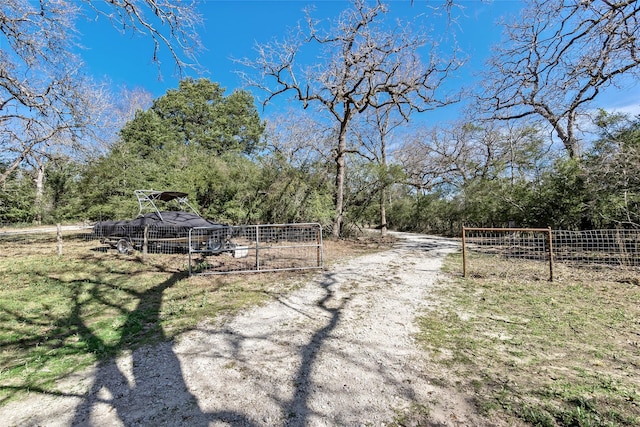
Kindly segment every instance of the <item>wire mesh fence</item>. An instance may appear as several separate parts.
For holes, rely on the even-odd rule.
[[[2,248],[0,252],[0,256],[18,258],[25,255],[62,255],[70,250],[77,251],[78,248],[87,249],[95,246],[94,236],[91,227],[83,225],[73,226],[61,226],[50,226],[14,229],[5,229],[0,231],[0,244]]]
[[[22,255],[73,255],[89,250],[127,254],[138,252],[144,254],[182,255],[174,261],[182,269],[187,263],[191,274],[211,274],[316,268],[323,268],[322,229],[319,224],[281,224],[277,225],[226,226],[199,229],[153,228],[122,229],[107,236],[96,232],[89,226],[57,226],[0,230],[1,257],[18,257]],[[618,267],[640,269],[640,230],[613,229],[576,231],[541,229],[497,229],[463,228],[463,273],[475,265],[491,263],[491,257],[536,263],[541,271],[547,271],[552,280],[556,263],[579,267],[598,266],[606,268]]]
[[[228,227],[224,230],[213,228],[194,228],[190,231],[189,242],[189,274],[219,274],[235,272],[258,272],[323,268],[322,228],[318,223],[299,224],[256,225]]]
[[[640,266],[640,230],[624,229],[607,229],[603,230],[570,231],[562,230],[553,230],[553,244],[554,250],[553,254],[556,261],[580,265],[591,265],[636,267]]]
[[[112,223],[112,224],[96,226],[94,229],[94,237],[108,248],[112,248],[123,254],[131,254],[137,251],[147,254],[161,253],[162,254],[187,254],[189,251],[189,234],[192,227],[176,226],[160,226],[153,224],[144,226]],[[223,230],[228,228],[228,226],[220,225],[216,228]]]
[[[491,263],[490,256],[498,256],[504,259],[523,260],[540,263],[540,269],[548,269],[549,279],[553,280],[555,263],[559,263],[579,267],[611,267],[636,268],[640,266],[640,231],[620,229],[574,231],[543,229],[523,229],[507,228],[503,229],[487,228],[463,228],[463,274],[467,275],[469,268],[478,263]]]
[[[85,226],[58,226],[8,230],[0,230],[0,244],[3,248],[0,256],[19,258],[23,256],[56,255],[74,257],[93,251],[127,256],[135,254],[137,258],[158,257],[165,263],[183,270],[188,269],[190,274],[217,274],[237,272],[260,272],[284,270],[314,269],[323,267],[322,229],[320,224],[291,224],[236,226],[219,225],[205,228],[165,227],[135,227],[121,226],[107,230],[103,227],[92,228]]]
[[[131,254],[139,250],[144,256],[157,253],[164,254],[187,254],[189,274],[217,274],[235,272],[249,272],[317,268],[322,268],[322,230],[319,224],[292,224],[232,226],[218,224],[210,227],[188,227],[147,225],[143,227],[117,223],[95,228],[95,236],[105,245],[123,254]]]

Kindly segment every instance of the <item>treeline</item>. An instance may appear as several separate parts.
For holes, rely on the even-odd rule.
[[[153,101],[149,109],[141,110],[121,129],[118,140],[104,153],[82,161],[61,154],[49,156],[41,168],[22,166],[11,173],[0,193],[0,223],[48,223],[133,218],[137,213],[137,203],[133,195],[134,189],[185,190],[202,215],[216,221],[234,224],[263,223],[318,222],[330,230],[334,220],[335,196],[335,130],[301,112],[291,112],[262,122],[251,95],[240,90],[226,96],[218,84],[203,79],[182,81],[178,88]],[[498,127],[488,121],[477,125],[466,123],[436,128],[397,126],[392,133],[385,133],[387,155],[382,163],[380,133],[364,116],[350,135],[348,147],[343,236],[363,227],[380,227],[383,219],[390,228],[453,235],[459,234],[460,226],[518,226],[575,229],[637,227],[640,222],[640,119],[601,111],[594,120],[596,133],[581,155],[569,157],[564,150],[555,148],[540,126]],[[43,170],[42,192],[35,183]]]
[[[0,75],[0,223],[31,223],[128,218],[137,214],[134,189],[184,190],[206,218],[234,224],[318,221],[336,238],[366,226],[458,235],[461,226],[525,226],[576,229],[638,226],[638,118],[598,111],[602,94],[614,88],[633,88],[640,71],[640,9],[635,2],[541,0],[523,3],[518,13],[501,19],[502,36],[473,80],[460,79],[466,56],[455,41],[455,29],[465,26],[454,1],[447,1],[439,8],[416,9],[406,22],[391,15],[392,2],[353,0],[336,17],[319,20],[309,8],[295,31],[256,45],[256,57],[236,60],[244,85],[253,90],[228,93],[208,79],[186,80],[156,100],[140,90],[117,94],[84,74],[74,26],[78,11],[72,1],[49,10],[22,0],[18,8],[0,8],[0,20],[7,25],[0,53],[6,65]],[[123,28],[138,29],[169,52],[179,70],[184,70],[181,52],[189,56],[199,44],[194,24],[200,20],[193,6],[157,9],[170,18],[160,28],[145,19],[141,4]],[[458,123],[435,126],[422,124],[430,111],[459,102],[465,115]],[[259,116],[252,93],[260,94],[263,105],[289,102],[298,109],[265,120]],[[119,5],[108,8],[91,7],[96,14],[118,15]],[[633,105],[628,97],[619,104]]]
[[[395,204],[390,214],[394,228],[456,234],[463,225],[482,227],[550,227],[560,229],[636,228],[640,223],[640,118],[600,111],[594,119],[595,135],[582,155],[569,157],[564,150],[556,150],[539,127],[490,129],[463,125],[440,133],[436,132],[428,139],[417,142],[405,157],[426,162],[410,173],[415,177],[420,173],[429,173],[424,180],[426,189]]]

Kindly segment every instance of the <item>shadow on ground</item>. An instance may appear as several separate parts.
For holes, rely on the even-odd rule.
[[[82,314],[83,306],[81,295],[76,295],[70,317],[64,321],[69,327],[70,335],[75,334],[90,348],[126,355],[117,359],[106,358],[98,363],[94,370],[89,389],[87,393],[52,393],[41,390],[31,390],[73,401],[71,414],[58,414],[69,420],[68,425],[105,425],[117,422],[127,426],[140,425],[173,425],[206,426],[220,422],[234,426],[252,426],[263,425],[263,421],[251,419],[247,412],[235,410],[204,411],[196,396],[188,387],[180,360],[160,325],[164,292],[186,277],[186,273],[174,273],[165,281],[136,295],[137,305],[133,310],[122,310],[126,315],[123,328],[125,332],[116,344],[107,344],[84,323]],[[334,290],[337,280],[333,273],[327,271],[317,283],[321,294],[315,305],[321,312],[323,321],[299,347],[292,382],[293,392],[289,398],[281,399],[278,403],[283,426],[306,426],[312,414],[310,407],[311,377],[319,353],[341,321],[344,307],[349,303],[349,298],[337,297]],[[449,241],[429,241],[399,242],[400,248],[423,251],[434,251],[449,249],[455,245]],[[158,334],[162,344],[137,348],[133,343],[138,334]],[[397,381],[381,365],[378,374],[388,377],[387,382]],[[397,390],[404,390],[411,398],[411,388],[396,383]],[[93,298],[100,298],[99,286],[95,286]],[[47,424],[47,418],[41,418],[42,424]],[[242,343],[236,342],[235,347],[241,347]],[[212,375],[209,371],[201,375]],[[360,361],[353,360],[354,365]]]

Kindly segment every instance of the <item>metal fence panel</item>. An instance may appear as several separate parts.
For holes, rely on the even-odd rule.
[[[102,243],[109,247],[117,250],[121,253],[132,253],[136,251],[151,253],[174,254],[184,254],[188,253],[189,227],[167,226],[161,226],[149,225],[144,227],[127,225],[116,225],[107,229],[102,229],[94,230],[94,236]]]
[[[601,265],[635,267],[640,266],[640,230],[624,229],[606,229],[602,230],[593,230],[577,231],[553,230],[554,257],[556,261],[584,265]]]
[[[544,261],[548,260],[548,238],[549,230],[543,229],[497,229],[465,228],[466,249],[487,254],[494,254],[503,256],[507,258],[518,258]]]
[[[321,225],[314,223],[303,224],[282,224],[231,226],[224,229],[201,227],[191,229],[189,235],[189,274],[219,274],[235,272],[258,272],[323,268],[322,232]]]
[[[85,250],[91,247],[94,241],[94,238],[90,227],[82,226],[45,226],[43,227],[34,227],[27,229],[8,229],[0,231],[0,244],[2,248],[0,252],[0,257],[18,257],[36,254],[46,255],[55,254],[62,255],[68,249],[76,250],[79,246]]]
[[[475,254],[483,258],[472,262],[491,262],[485,257],[493,255],[508,259],[545,262],[548,266],[551,281],[553,279],[553,265],[557,263],[580,267],[618,267],[635,268],[640,266],[640,230],[630,229],[616,229],[576,231],[543,229],[511,229],[463,228],[463,274],[466,275],[467,260]]]

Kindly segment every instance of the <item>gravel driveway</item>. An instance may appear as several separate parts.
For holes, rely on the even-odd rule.
[[[357,258],[335,265],[292,294],[246,312],[220,325],[204,325],[179,337],[176,341],[138,350],[60,381],[58,395],[35,394],[0,408],[0,425],[55,426],[85,425],[90,426],[332,426],[387,425],[420,405],[429,406],[429,419],[409,418],[412,424],[434,426],[481,425],[464,397],[435,385],[425,370],[424,356],[411,337],[417,330],[414,320],[421,309],[436,302],[430,298],[430,291],[436,283],[443,255],[457,248],[456,242],[428,236],[397,233],[399,241],[393,249]]]

